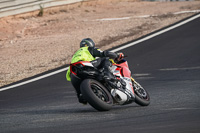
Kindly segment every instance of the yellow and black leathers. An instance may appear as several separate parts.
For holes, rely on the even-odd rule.
[[[106,71],[109,66],[110,64],[109,58],[114,59],[118,58],[118,54],[117,54],[113,52],[106,51],[102,51],[97,48],[91,47],[81,47],[73,56],[71,62],[72,63],[74,63],[80,61],[89,61],[96,67],[104,67]],[[68,81],[71,81],[70,74],[70,67],[67,72],[66,77]],[[96,59],[96,57],[102,57],[104,58],[100,58]],[[108,58],[105,57],[110,57]]]

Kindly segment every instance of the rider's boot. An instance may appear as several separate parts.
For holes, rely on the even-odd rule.
[[[115,79],[115,78],[109,67],[104,67],[104,79],[110,81]]]
[[[77,94],[77,95],[79,102],[80,103],[81,103],[85,105],[87,104],[87,102],[84,98],[82,94]]]

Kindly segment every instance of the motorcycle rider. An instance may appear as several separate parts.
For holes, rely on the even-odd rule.
[[[110,69],[111,64],[112,65],[109,59],[119,60],[123,58],[124,57],[123,53],[118,53],[107,51],[108,50],[102,51],[95,47],[95,45],[94,41],[90,38],[84,38],[80,43],[80,49],[74,54],[72,58],[71,63],[74,63],[80,61],[90,61],[94,67],[99,68],[97,69],[103,68],[105,75],[104,74],[104,79],[108,80],[112,80],[114,77]],[[81,94],[80,96],[80,92],[77,91],[77,96],[79,100],[80,103],[86,104],[87,103],[83,98]],[[70,72],[70,67],[67,72],[66,77],[68,81],[71,81]],[[95,57],[101,57],[99,58],[95,59],[97,58]]]

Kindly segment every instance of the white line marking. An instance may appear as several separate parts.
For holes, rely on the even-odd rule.
[[[173,13],[173,14],[178,15],[178,14],[191,13],[196,13],[200,12],[200,10],[193,10],[189,11],[182,11]]]
[[[96,21],[112,21],[121,20],[125,20],[135,18],[141,18],[156,17],[160,15],[144,15],[140,16],[136,16],[128,17],[114,18],[105,18],[93,20]],[[200,10],[191,10],[189,11],[182,11],[173,13],[171,14],[177,15],[187,13],[196,13],[200,12]]]
[[[160,109],[163,110],[199,110],[200,108],[186,108],[182,107],[184,108],[174,108],[164,109]]]
[[[148,73],[143,73],[139,74],[132,74],[137,77],[142,76],[150,76],[152,74]]]
[[[193,70],[200,69],[200,66],[196,67],[192,67],[178,68],[170,68],[158,69],[161,71],[171,71],[184,70]]]
[[[150,15],[144,15],[140,16],[136,16],[139,18],[147,18],[152,16]]]
[[[0,92],[6,90],[21,86],[35,81],[48,77],[62,72],[65,71],[69,70],[68,69],[68,67],[62,69],[49,73],[50,74],[45,74],[45,75],[35,78],[32,79],[24,82],[13,85],[0,89]]]
[[[200,17],[200,14],[199,14],[195,16],[194,16],[191,18],[177,24],[168,28],[153,34],[148,36],[144,38],[131,43],[116,49],[112,50],[112,52],[116,52],[123,49],[127,48],[142,42],[152,38],[166,32],[178,27],[191,21]],[[0,92],[3,91],[11,89],[17,87],[33,82],[47,77],[63,72],[68,70],[68,66],[67,68],[65,68],[58,70],[54,72],[52,72],[48,74],[46,74],[42,76],[29,80],[24,82],[13,85],[3,88],[0,89]]]
[[[130,19],[132,17],[123,17],[121,18],[108,18],[100,19],[96,19],[96,21],[107,21],[120,20]]]

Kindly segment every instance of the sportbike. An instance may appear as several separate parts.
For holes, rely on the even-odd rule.
[[[104,73],[103,69],[98,69],[93,66],[89,61],[81,61],[71,64],[70,63],[71,78],[71,82],[74,88],[79,92],[80,92],[84,99],[93,107],[97,110],[100,111],[107,111],[111,109],[113,105],[122,105],[129,104],[133,102],[134,102],[142,106],[148,106],[150,103],[150,98],[148,93],[145,88],[144,88],[137,82],[133,79],[131,75],[131,71],[129,69],[127,61],[123,59],[116,63],[112,63],[112,65],[110,68],[115,78],[111,80],[106,80],[104,77]]]

